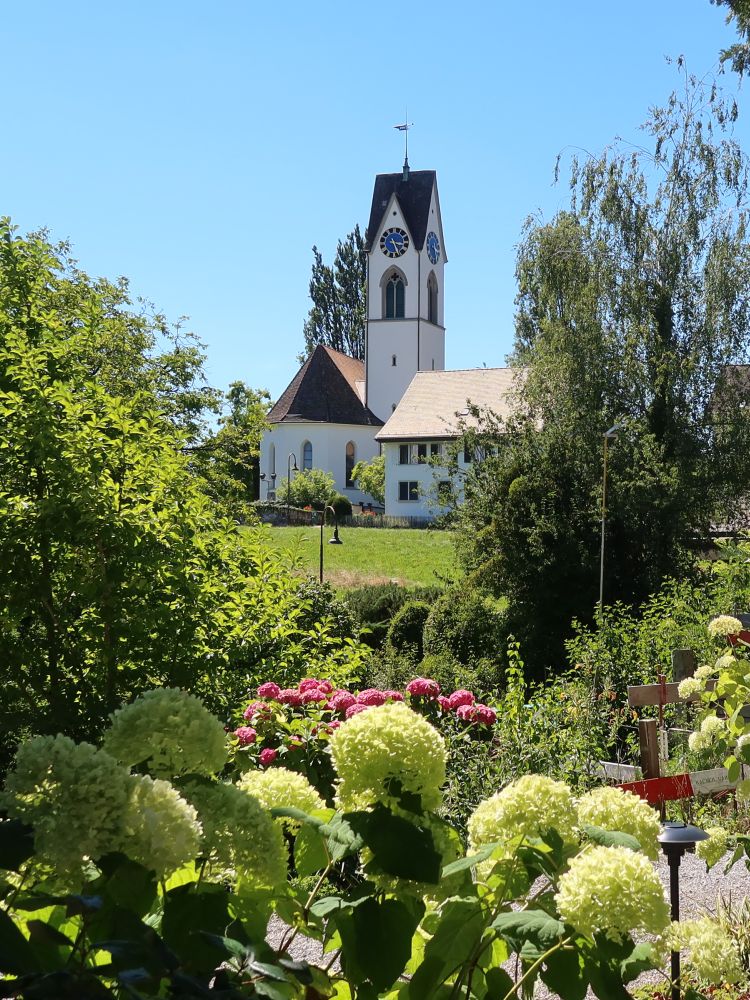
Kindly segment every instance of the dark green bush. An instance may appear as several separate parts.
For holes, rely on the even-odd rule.
[[[374,649],[379,649],[385,640],[391,620],[402,606],[409,600],[423,600],[429,603],[434,602],[443,591],[439,588],[417,588],[410,590],[395,583],[367,585],[350,591],[345,596],[346,602],[360,625],[371,631],[362,636],[362,641]]]
[[[350,500],[345,496],[341,494],[336,494],[333,498],[330,503],[334,511],[337,518],[341,518],[351,516],[352,512],[352,505]]]
[[[336,594],[328,582],[321,583],[313,577],[309,577],[298,585],[297,594],[303,607],[297,622],[300,629],[311,629],[319,622],[329,618],[330,633],[339,639],[356,638],[359,630],[357,622],[347,603]]]
[[[423,629],[431,609],[427,601],[413,600],[405,603],[394,616],[388,629],[386,640],[389,646],[397,652],[415,651],[419,660],[423,655]]]
[[[446,592],[433,606],[424,628],[423,639],[425,655],[448,654],[461,663],[469,665],[483,659],[503,661],[508,639],[508,626],[506,616],[495,601],[485,597],[478,589],[466,588],[461,590],[455,589]]]

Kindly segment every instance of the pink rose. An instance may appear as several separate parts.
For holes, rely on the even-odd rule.
[[[432,699],[436,699],[440,693],[440,687],[438,683],[431,679],[418,677],[410,681],[406,688],[407,693],[412,696],[426,697]]]
[[[284,704],[292,706],[298,706],[302,704],[300,691],[293,689],[284,689],[279,691],[277,698],[277,700]]]
[[[300,698],[303,705],[308,704],[328,701],[328,694],[317,688],[308,688],[301,692]]]
[[[260,698],[274,699],[278,699],[281,692],[280,686],[273,682],[266,682],[258,686],[257,693]]]
[[[473,705],[475,702],[475,696],[471,691],[464,689],[458,689],[449,696],[450,709],[456,709],[461,706],[468,705]]]
[[[272,764],[276,759],[278,755],[278,750],[271,748],[265,748],[260,751],[259,758],[260,766],[266,767]]]
[[[359,692],[356,699],[359,704],[367,706],[378,706],[384,704],[387,699],[386,694],[378,689],[370,688]]]
[[[298,685],[300,693],[310,689],[317,689],[321,686],[321,682],[315,679],[311,678],[304,678]]]
[[[328,708],[333,711],[340,712],[345,712],[348,708],[356,703],[356,699],[351,693],[342,690],[333,694],[328,703]]]
[[[355,715],[368,709],[370,706],[363,704],[359,703],[355,703],[347,708],[345,714],[345,718],[348,719]]]
[[[247,726],[240,726],[234,732],[234,734],[237,738],[240,746],[246,746],[252,744],[256,741],[257,735],[256,731],[254,728]]]
[[[438,704],[440,708],[443,712],[447,712],[451,711],[450,698],[443,695],[439,695],[437,699]]]
[[[474,721],[480,724],[489,726],[494,725],[497,719],[497,712],[492,708],[483,704],[478,704],[474,706],[475,714]]]
[[[404,700],[404,696],[402,692],[394,690],[389,689],[384,692],[386,698],[392,701],[403,702]]]
[[[464,704],[458,707],[456,714],[459,719],[465,722],[470,722],[474,721],[476,710],[475,706]]]

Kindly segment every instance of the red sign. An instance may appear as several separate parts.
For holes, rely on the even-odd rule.
[[[635,794],[652,804],[692,797],[694,793],[690,773],[626,783],[618,786],[624,790]]]

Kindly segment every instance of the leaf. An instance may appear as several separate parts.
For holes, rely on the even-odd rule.
[[[352,909],[339,910],[334,918],[342,940],[342,961],[348,978],[360,985],[369,980],[379,992],[387,990],[401,975],[411,954],[412,938],[424,910],[423,905],[412,911],[405,903],[395,899],[387,899],[381,902],[371,896]]]
[[[356,833],[360,835],[364,843],[372,852],[375,865],[384,873],[408,880],[438,884],[441,872],[441,855],[436,851],[430,830],[421,829],[402,817],[394,815],[386,808],[379,806],[369,812],[346,813],[345,818]]]
[[[503,1000],[512,991],[514,982],[510,975],[502,968],[497,967],[489,969],[485,972],[485,976],[487,988],[486,1000]]]
[[[0,823],[0,868],[12,871],[19,871],[23,863],[34,854],[33,829],[17,820],[5,820]]]
[[[424,959],[412,978],[408,988],[408,997],[412,1000],[432,1000],[438,986],[469,957],[484,932],[484,916],[480,903],[475,897],[451,899],[444,903],[438,914],[438,922],[432,937],[425,948]]]
[[[325,841],[319,829],[303,825],[295,837],[294,850],[294,863],[298,874],[302,877],[314,875],[327,867],[329,859]]]
[[[442,877],[447,878],[454,874],[464,871],[475,866],[481,862],[489,858],[501,842],[497,842],[487,845],[476,853],[472,855],[468,855],[457,860],[445,866],[442,870]]]
[[[157,882],[154,872],[120,854],[107,856],[99,861],[99,867],[105,872],[106,878],[102,890],[108,899],[140,916],[149,912],[157,896]]]
[[[541,910],[523,910],[500,913],[491,924],[508,943],[514,951],[519,952],[528,941],[542,954],[563,939],[565,931],[563,923]]]
[[[618,831],[608,831],[593,825],[584,825],[583,829],[590,840],[599,845],[611,847],[620,846],[628,848],[634,851],[641,851],[641,846],[638,840],[631,835]]]
[[[620,963],[620,970],[624,982],[630,982],[643,972],[658,967],[653,952],[653,945],[649,942],[641,942],[635,946],[631,954]]]
[[[38,971],[37,964],[33,950],[30,944],[10,917],[4,910],[0,909],[0,972],[7,975],[21,975]]]
[[[221,887],[217,886],[208,891],[194,892],[188,886],[168,891],[165,901],[161,929],[165,943],[179,956],[185,969],[198,974],[211,972],[217,966],[215,949],[200,932],[206,931],[213,935],[224,938],[226,930],[233,922],[228,910],[228,895]]]
[[[553,993],[563,996],[568,1000],[583,1000],[588,990],[588,978],[585,971],[585,964],[581,955],[577,950],[561,948],[551,954],[546,961],[540,977]]]

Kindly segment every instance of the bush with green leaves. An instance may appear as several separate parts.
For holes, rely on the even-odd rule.
[[[462,663],[469,665],[476,661],[483,659],[502,661],[508,640],[508,628],[506,616],[498,602],[488,597],[472,586],[447,591],[433,606],[424,628],[423,639],[425,655],[449,654]]]
[[[3,996],[25,1000],[181,996],[301,1000],[315,996],[424,1000],[451,995],[473,1000],[530,993],[538,981],[565,1000],[582,1000],[590,986],[600,996],[627,996],[625,985],[644,970],[665,965],[670,944],[687,946],[694,971],[714,981],[734,981],[742,977],[739,951],[727,932],[709,919],[672,925],[663,887],[650,859],[657,853],[658,822],[646,802],[614,788],[603,798],[575,800],[566,784],[538,775],[525,775],[480,802],[468,818],[466,841],[440,817],[447,761],[444,740],[427,720],[401,702],[363,708],[334,731],[329,744],[336,775],[335,803],[326,808],[302,777],[280,768],[247,773],[236,785],[218,778],[219,756],[203,759],[204,777],[184,771],[195,763],[181,757],[182,734],[161,709],[176,696],[170,692],[127,707],[128,721],[109,752],[61,738],[38,737],[21,747],[0,798],[8,817],[0,822],[0,864],[4,887],[0,907],[0,970]],[[220,725],[193,699],[180,709],[186,725],[205,731]],[[130,771],[125,760],[150,760],[162,740],[161,777]],[[297,938],[323,944],[321,960],[294,959],[289,950]],[[274,944],[265,940],[269,915],[275,911],[286,926]],[[287,838],[299,880],[287,881]],[[415,682],[415,698],[430,688]]]
[[[361,637],[371,648],[378,649],[382,646],[392,619],[403,605],[409,600],[421,600],[431,603],[443,592],[440,588],[415,588],[410,590],[394,582],[382,584],[370,584],[346,592],[345,599],[360,624],[370,631]]]
[[[405,603],[392,619],[387,632],[386,639],[387,644],[398,653],[402,653],[409,649],[420,660],[423,654],[423,632],[426,621],[430,613],[430,606],[426,601],[412,600]]]
[[[311,507],[315,510],[322,510],[325,506],[330,505],[337,494],[334,477],[329,473],[320,469],[312,468],[293,473],[289,482],[286,477],[280,477],[281,481],[276,490],[276,498],[278,502],[300,508]]]
[[[352,504],[348,497],[341,494],[336,494],[331,501],[330,504],[334,511],[336,518],[342,518],[352,516]]]

